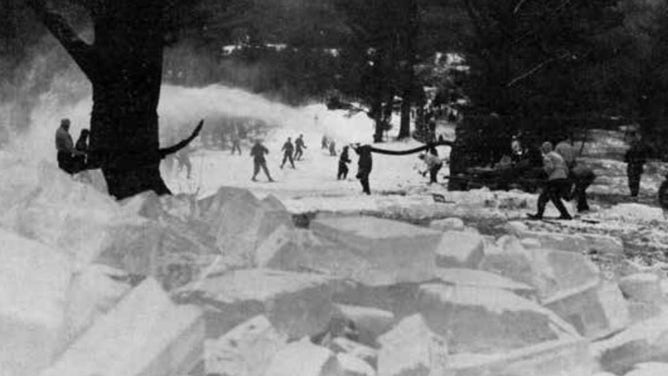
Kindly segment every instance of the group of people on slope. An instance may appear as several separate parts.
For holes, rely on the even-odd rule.
[[[88,141],[90,133],[88,129],[82,129],[76,144],[74,143],[69,131],[71,123],[69,119],[62,119],[60,125],[55,134],[55,145],[57,152],[57,160],[59,168],[69,174],[74,174],[86,170],[88,165]]]
[[[295,169],[296,168],[294,162],[296,160],[298,161],[302,159],[304,151],[304,149],[307,149],[302,134],[296,139],[294,145],[292,142],[292,138],[288,137],[286,141],[282,147],[281,151],[283,151],[283,159],[280,168],[283,169],[286,162],[290,162],[292,168]]]

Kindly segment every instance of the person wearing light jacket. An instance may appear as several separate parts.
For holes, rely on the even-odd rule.
[[[538,198],[537,209],[537,213],[528,216],[533,219],[542,219],[547,202],[551,201],[559,211],[560,215],[559,219],[568,220],[573,219],[566,209],[561,199],[563,193],[570,188],[570,183],[568,179],[569,173],[566,163],[561,155],[553,150],[553,145],[549,142],[545,142],[541,147],[543,154],[543,165],[544,170],[547,175],[547,181]]]
[[[419,157],[426,165],[430,175],[430,180],[429,184],[437,183],[437,174],[441,169],[443,165],[443,161],[439,157],[434,155],[430,153],[426,153],[424,154],[420,154]]]

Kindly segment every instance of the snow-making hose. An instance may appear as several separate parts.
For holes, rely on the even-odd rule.
[[[402,155],[407,155],[429,150],[430,149],[437,146],[451,146],[455,143],[452,141],[438,141],[440,142],[426,144],[426,145],[411,149],[407,150],[402,150],[398,151],[394,150],[386,150],[373,147],[370,147],[371,152],[380,154],[401,156]]]

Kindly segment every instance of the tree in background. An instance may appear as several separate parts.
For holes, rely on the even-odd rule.
[[[535,142],[550,139],[565,128],[585,126],[594,119],[601,119],[616,107],[617,98],[614,61],[621,52],[614,40],[622,25],[622,15],[616,7],[617,0],[567,0],[561,1],[539,0],[461,0],[470,21],[470,34],[465,40],[464,56],[470,67],[470,73],[465,81],[465,92],[471,103],[465,110],[465,123],[458,133],[458,139],[451,158],[451,173],[458,174],[471,165],[485,165],[495,163],[504,154],[508,153],[512,133],[522,129],[527,136],[536,135]]]

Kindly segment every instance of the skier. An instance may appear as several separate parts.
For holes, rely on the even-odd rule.
[[[303,155],[303,150],[307,148],[304,142],[303,138],[303,134],[299,134],[301,135],[296,139],[295,143],[296,151],[294,155],[294,159],[297,160],[301,160],[301,159]]]
[[[363,189],[363,193],[370,195],[369,176],[371,172],[372,168],[372,154],[370,145],[365,145],[361,146],[358,144],[352,147],[359,156],[358,163],[358,172],[356,176],[359,179]]]
[[[57,152],[57,160],[59,168],[69,174],[74,174],[74,156],[81,154],[74,147],[73,139],[69,133],[70,123],[70,119],[62,119],[60,126],[57,130],[55,136],[55,144]]]
[[[336,150],[336,144],[334,140],[331,140],[329,144],[329,148],[330,156],[335,156],[337,155]]]
[[[236,150],[240,154],[238,155],[242,155],[242,153],[240,145],[240,134],[239,130],[235,126],[232,130],[231,134],[232,148],[231,154],[234,155]]]
[[[285,143],[282,148],[283,153],[284,151],[282,163],[280,167],[282,170],[287,160],[288,161],[290,162],[292,168],[295,169],[293,158],[294,147],[293,145],[290,137],[289,136],[287,140]]]
[[[73,159],[74,167],[74,171],[77,172],[82,171],[86,169],[87,159],[88,145],[89,129],[82,129],[79,137],[75,145],[75,150],[79,151],[82,154],[76,155]]]
[[[542,219],[547,202],[551,201],[559,211],[560,215],[559,219],[568,220],[572,219],[560,198],[570,186],[568,179],[568,169],[564,160],[559,154],[554,151],[551,142],[545,142],[541,147],[543,154],[544,171],[548,174],[548,179],[539,196],[537,206],[537,213],[528,215],[532,219]]]
[[[576,151],[572,144],[572,142],[569,136],[566,136],[562,141],[557,144],[555,148],[555,152],[559,154],[564,160],[570,172],[575,166],[576,164]]]
[[[430,176],[430,180],[429,184],[437,183],[437,174],[442,169],[443,163],[441,159],[431,153],[424,154],[420,154],[418,158],[423,161],[426,165]],[[426,175],[426,170],[425,172],[422,176]]]
[[[328,148],[328,139],[326,135],[323,135],[322,139],[321,140],[321,149],[323,149],[327,150]]]
[[[270,182],[274,181],[271,177],[266,164],[265,154],[269,153],[268,149],[263,145],[262,146],[261,140],[257,139],[254,145],[251,150],[250,154],[254,159],[254,173],[251,181],[256,181],[257,174],[261,171],[259,170],[262,169]]]
[[[190,154],[193,150],[189,147],[191,146],[187,146],[182,149],[176,153],[177,169],[179,172],[185,167],[187,174],[187,179],[191,179],[192,165],[190,158]]]
[[[339,159],[337,178],[337,180],[344,180],[348,177],[347,176],[349,170],[347,164],[351,162],[349,158],[349,146],[345,146],[343,149]]]
[[[570,198],[575,198],[577,201],[577,208],[578,212],[584,212],[590,210],[587,200],[586,189],[592,184],[596,177],[593,171],[589,168],[577,163],[571,172],[572,179],[574,184],[574,188]]]
[[[639,193],[641,177],[642,175],[648,154],[647,148],[643,144],[639,134],[632,134],[633,140],[632,138],[630,149],[626,152],[624,160],[627,164],[628,185],[630,190],[631,197],[636,198]]]

